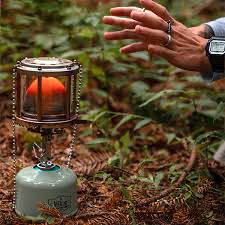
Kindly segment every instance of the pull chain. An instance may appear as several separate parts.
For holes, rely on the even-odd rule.
[[[13,197],[12,206],[13,210],[15,209],[16,199],[16,147],[17,149],[16,144],[16,71],[14,66],[13,71],[13,86],[12,103],[12,137],[12,150],[13,168]]]
[[[78,119],[79,115],[80,104],[81,90],[82,83],[83,73],[82,65],[77,61],[75,60],[74,62],[78,64],[79,68],[79,73],[78,84],[78,88],[76,102],[75,116],[76,120]],[[77,131],[77,124],[76,121],[73,127],[73,132],[72,139],[70,147],[70,150],[67,163],[66,164],[67,168],[71,167],[70,166],[70,165],[74,150],[75,150],[76,135]]]

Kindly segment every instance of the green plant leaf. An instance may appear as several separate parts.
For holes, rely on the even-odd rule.
[[[36,221],[43,221],[45,218],[42,216],[40,215],[36,217],[31,216],[27,216],[23,217],[27,219],[27,220]]]
[[[165,95],[178,93],[183,91],[175,90],[164,90],[162,91],[157,93],[152,96],[146,101],[139,106],[140,107],[141,107],[145,106],[153,101],[154,101],[160,98]]]
[[[162,172],[158,172],[154,179],[154,185],[157,187],[159,187],[160,183],[164,177],[164,173]]]
[[[145,119],[140,121],[136,124],[136,125],[134,129],[134,131],[135,131],[143,127],[152,121],[152,119]]]
[[[199,144],[200,143],[206,139],[210,138],[214,138],[212,137],[220,139],[225,140],[225,133],[223,132],[215,131],[211,131],[209,132],[208,132],[197,137],[195,141],[195,143]]]
[[[111,175],[105,172],[100,172],[102,171],[99,172],[93,176],[95,177],[93,178],[99,178],[103,180],[104,183]]]
[[[131,89],[133,93],[137,96],[141,96],[146,93],[149,89],[149,87],[145,82],[141,81],[137,81],[135,82],[131,85]]]
[[[85,38],[91,39],[95,37],[96,36],[96,32],[95,31],[92,27],[84,26],[82,27],[81,28],[77,35],[80,37]]]
[[[215,114],[214,115],[214,121],[222,117],[224,117],[225,113],[225,102],[220,102],[217,107],[216,110]]]
[[[121,137],[120,140],[122,142],[123,146],[123,148],[127,150],[128,148],[129,150],[129,144],[130,146],[131,142],[129,131],[127,132],[126,133],[126,134]]]
[[[43,48],[48,50],[49,49],[54,45],[54,43],[53,36],[49,34],[39,34],[35,36],[34,39],[35,43]]]
[[[110,140],[109,139],[103,138],[98,138],[96,139],[91,141],[86,144],[89,145],[94,145],[99,144],[106,143]]]
[[[116,133],[118,128],[130,120],[136,118],[132,115],[127,115],[125,116],[124,116],[112,131],[112,133],[116,134],[114,133]]]
[[[140,170],[144,165],[151,163],[155,160],[152,156],[151,158],[148,158],[141,161],[138,167],[139,167]]]
[[[96,26],[100,23],[101,19],[101,15],[99,13],[94,15],[89,15],[89,16],[85,18],[85,22],[88,23],[94,27],[98,27]]]
[[[124,199],[130,202],[132,202],[132,198],[128,190],[123,186],[121,186],[120,191],[122,194]]]
[[[185,193],[184,196],[185,201],[192,197],[192,193],[193,192],[189,191]]]
[[[91,67],[91,71],[94,77],[101,81],[105,81],[105,74],[106,76],[105,72],[102,67],[96,66],[98,65],[93,64]]]
[[[103,115],[104,117],[104,115],[109,113],[109,111],[101,111],[100,113],[99,109],[97,112],[96,110],[97,114],[94,118],[94,122],[95,121],[99,120]]]
[[[121,160],[121,158],[119,154],[117,154],[113,156],[108,159],[108,165],[113,166],[118,166],[120,164]]]
[[[55,220],[57,220],[53,217],[49,217],[49,215],[46,220],[47,220],[48,224],[55,224]]]
[[[168,144],[176,138],[176,134],[174,133],[168,133],[166,134],[167,140],[167,144]]]
[[[0,73],[0,81],[3,80],[7,79],[10,75],[9,73],[1,72]]]
[[[120,149],[120,142],[119,141],[115,141],[114,146],[114,147],[118,152]]]
[[[138,58],[148,61],[149,61],[149,56],[150,55],[146,54],[146,52],[135,52],[137,53],[132,53],[132,56]]]

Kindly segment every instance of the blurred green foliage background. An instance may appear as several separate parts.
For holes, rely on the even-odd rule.
[[[36,57],[44,55],[71,58],[76,57],[80,58],[86,69],[93,59],[101,58],[104,51],[106,61],[114,62],[124,57],[118,53],[118,48],[121,46],[120,43],[110,43],[103,41],[102,37],[103,31],[111,29],[100,22],[103,16],[108,14],[110,7],[118,4],[113,0],[103,4],[92,4],[95,2],[91,1],[89,7],[80,7],[76,4],[76,0],[60,0],[52,1],[48,0],[44,1],[38,0],[12,0],[4,1],[1,2],[1,35],[0,39],[1,43],[0,49],[1,61],[1,71],[8,72],[11,67],[16,61],[25,57]],[[161,0],[160,3],[166,6],[173,15],[179,20],[188,26],[197,25],[203,22],[218,17],[224,10],[216,10],[221,6],[223,1],[213,1],[212,7],[206,8],[206,13],[202,15],[198,15],[201,10],[201,6],[208,2],[207,0],[200,0],[196,1],[192,0]],[[132,0],[124,1],[117,1],[122,5],[139,5],[137,0]],[[98,71],[99,77],[102,69],[98,68],[95,72]]]

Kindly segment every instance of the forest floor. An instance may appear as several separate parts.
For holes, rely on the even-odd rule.
[[[41,224],[86,224],[100,225],[105,224],[114,225],[137,224],[201,224],[225,224],[225,207],[224,190],[225,186],[223,172],[224,168],[220,168],[214,161],[203,158],[195,145],[188,144],[185,140],[168,144],[164,133],[174,129],[156,123],[152,123],[142,128],[142,132],[154,138],[154,140],[137,140],[136,146],[149,145],[151,151],[141,151],[137,148],[131,151],[128,159],[123,167],[109,166],[107,162],[113,153],[104,151],[103,147],[99,150],[91,151],[87,149],[86,143],[97,136],[99,130],[92,124],[95,136],[80,138],[76,145],[76,153],[72,160],[71,167],[78,175],[78,213],[72,217],[63,219],[59,211],[48,209],[44,206],[40,207],[41,212],[46,215],[46,222]],[[0,225],[23,225],[36,223],[17,216],[11,209],[13,176],[13,164],[11,155],[12,143],[12,132],[10,115],[11,107],[10,96],[11,92],[7,91],[0,94],[1,103],[0,144],[1,153],[0,160]],[[23,138],[28,133],[21,127],[17,132],[17,170],[37,162],[32,152],[24,142],[31,139],[33,135]],[[71,130],[67,129],[65,134],[53,139],[54,162],[61,165],[65,162],[69,144],[71,140]],[[79,133],[89,128],[90,124],[79,126]],[[190,182],[198,176],[198,181],[195,186],[189,186]],[[153,177],[145,177],[149,174],[153,174]],[[124,129],[129,129],[128,123]],[[177,165],[176,169],[170,165]],[[207,171],[211,171],[212,177]]]

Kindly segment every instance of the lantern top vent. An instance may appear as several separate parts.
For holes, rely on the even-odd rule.
[[[21,73],[25,73],[28,75],[37,75],[38,77],[38,73],[40,76],[47,75],[53,75],[54,72],[54,76],[71,75],[71,73],[76,74],[79,70],[79,66],[75,63],[77,62],[73,61],[67,59],[51,57],[40,57],[38,58],[26,58],[21,61],[17,63],[16,68],[17,71]]]

